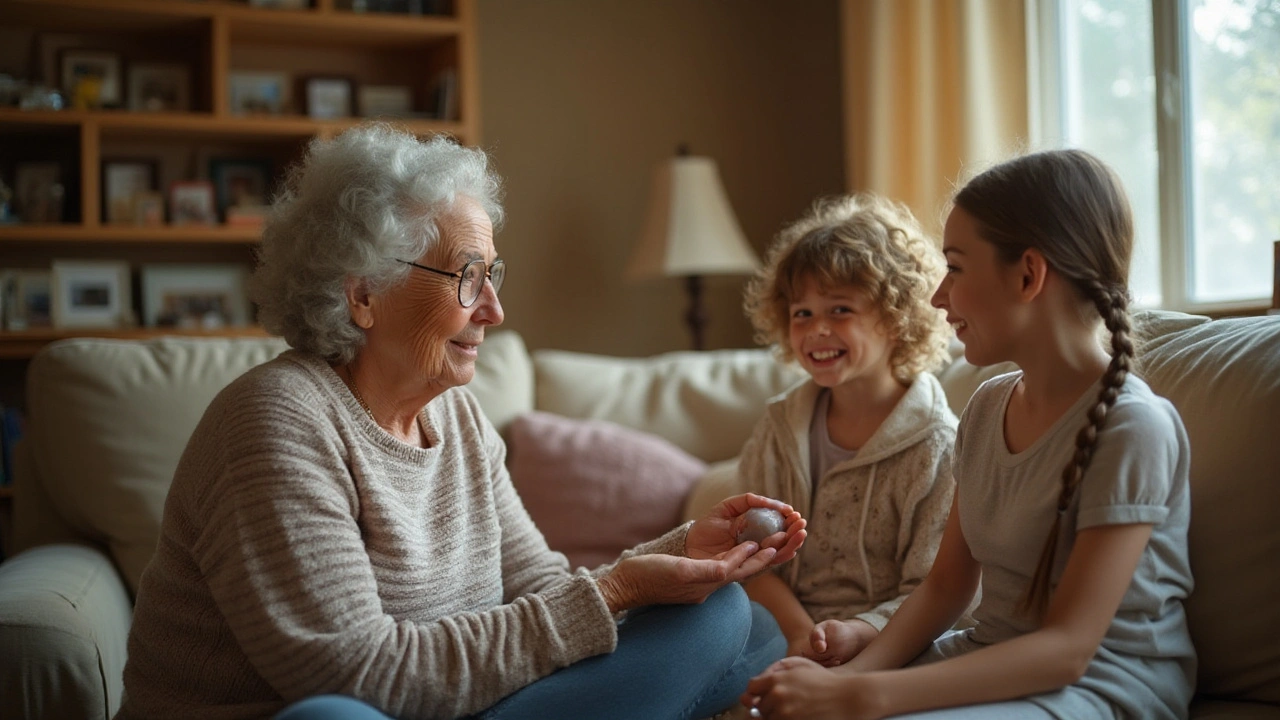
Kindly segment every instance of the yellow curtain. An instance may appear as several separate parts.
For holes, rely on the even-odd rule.
[[[1028,135],[1027,62],[1024,0],[842,0],[841,10],[847,183],[851,191],[874,191],[907,203],[927,227],[939,233],[943,212],[955,188],[967,176],[1026,147]]]

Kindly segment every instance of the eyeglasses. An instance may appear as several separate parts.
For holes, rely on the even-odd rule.
[[[501,289],[505,276],[505,262],[501,259],[496,259],[487,267],[483,260],[477,259],[466,264],[460,272],[448,272],[409,261],[399,260],[398,261],[416,268],[440,275],[458,279],[458,299],[463,308],[471,307],[481,294],[485,277],[487,276],[496,296]]]

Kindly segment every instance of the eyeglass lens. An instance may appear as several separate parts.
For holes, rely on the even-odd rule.
[[[469,307],[477,300],[483,289],[484,278],[487,270],[495,295],[500,291],[505,277],[505,265],[501,260],[497,260],[488,268],[482,260],[476,260],[467,264],[463,269],[459,287],[459,300],[465,307]]]

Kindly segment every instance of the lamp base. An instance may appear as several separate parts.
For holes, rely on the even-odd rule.
[[[685,316],[686,323],[689,327],[692,339],[692,346],[694,350],[700,351],[704,349],[704,331],[707,321],[707,316],[702,304],[702,275],[691,275],[686,277],[686,289],[689,296],[689,306]]]

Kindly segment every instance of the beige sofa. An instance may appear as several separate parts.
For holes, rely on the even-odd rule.
[[[118,341],[83,339],[52,344],[32,361],[27,385],[29,424],[17,458],[13,556],[0,566],[0,718],[106,718],[118,707],[133,591],[155,543],[165,490],[184,443],[213,395],[240,372],[277,354],[284,346],[275,339]],[[1193,499],[1191,549],[1197,587],[1187,606],[1201,662],[1196,718],[1280,718],[1280,525],[1274,516],[1280,501],[1280,318],[1216,320],[1170,313],[1143,313],[1136,320],[1149,336],[1143,344],[1149,382],[1178,406],[1191,436]],[[764,350],[672,353],[642,360],[545,350],[529,353],[517,333],[498,330],[485,343],[472,389],[495,424],[505,429],[534,409],[565,417],[605,420],[660,437],[711,466],[684,499],[686,514],[696,514],[726,493],[735,457],[768,398],[799,379],[796,370],[776,365]],[[939,373],[954,409],[958,412],[979,382],[998,370],[973,368],[960,359]]]

